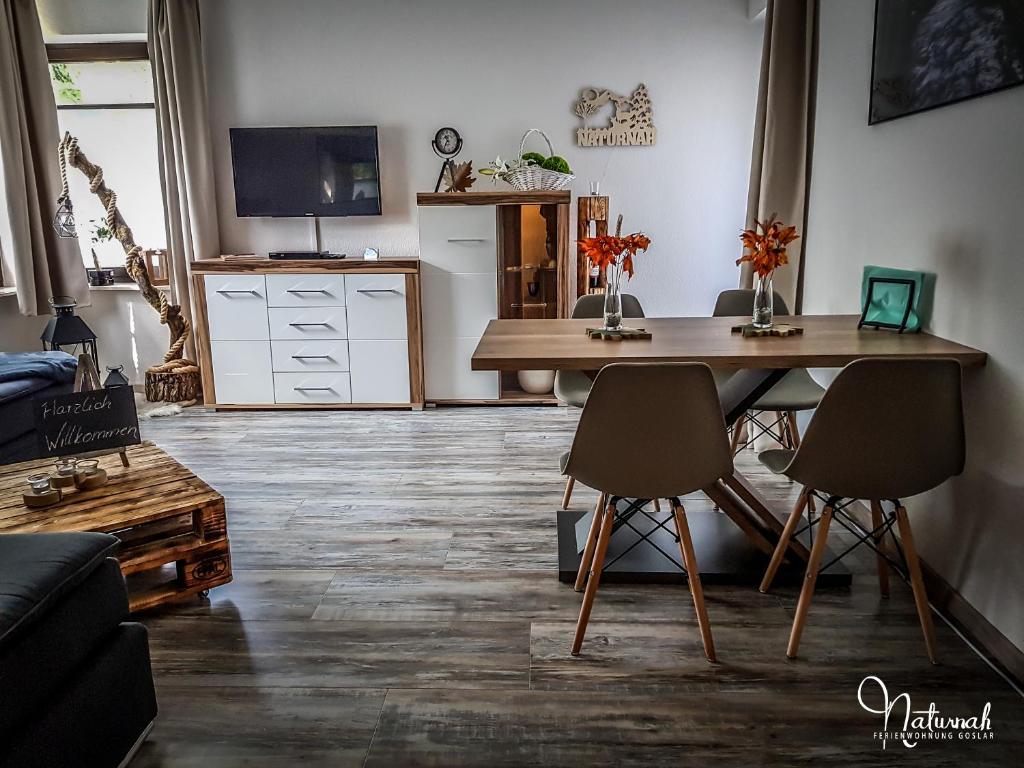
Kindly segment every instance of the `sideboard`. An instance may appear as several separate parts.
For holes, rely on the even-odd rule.
[[[193,263],[193,304],[195,309],[196,341],[206,405],[216,408],[423,408],[424,398],[419,261],[415,259],[333,260],[205,259]]]

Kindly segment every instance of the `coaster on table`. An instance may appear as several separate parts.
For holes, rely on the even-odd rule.
[[[764,337],[769,336],[786,337],[796,335],[802,335],[804,330],[802,327],[785,324],[779,324],[766,328],[755,328],[752,323],[741,325],[731,327],[731,333],[741,333],[743,337]]]
[[[602,328],[587,328],[586,330],[588,337],[609,340],[621,341],[624,340],[638,340],[651,339],[653,335],[642,328],[634,328],[622,327],[617,330],[609,330]]]

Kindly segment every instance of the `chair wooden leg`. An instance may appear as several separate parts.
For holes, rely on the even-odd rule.
[[[766,593],[769,589],[779,567],[783,560],[793,533],[809,500],[810,490],[805,488],[801,492],[780,536],[779,541],[774,551],[759,588],[759,592]]]
[[[688,582],[693,600],[706,658],[711,662],[716,662],[716,656],[712,634],[708,617],[701,583],[699,569],[683,505],[673,501],[675,522],[680,539],[680,547],[687,573]]]
[[[574,476],[568,476],[563,498],[562,509],[568,509],[575,482]]]
[[[876,555],[880,593],[883,598],[888,598],[890,595],[890,589],[889,568],[888,563],[884,555],[879,552]],[[877,532],[874,537],[876,547],[882,548],[884,531],[879,531],[884,519],[882,509],[880,502],[872,499],[871,504],[872,528]]]
[[[571,654],[575,656],[579,654],[585,635],[596,592],[598,588],[615,512],[614,505],[609,503],[604,510],[602,522],[591,567],[571,649]]]
[[[825,505],[820,519],[819,530],[815,538],[808,563],[805,579],[797,607],[787,650],[787,656],[791,659],[796,658],[802,633],[814,591],[819,568],[826,547],[827,535],[833,515],[833,510],[831,506]]]
[[[656,498],[653,501],[654,507],[656,512],[659,513],[661,512],[660,500]]]
[[[791,448],[794,450],[799,449],[800,445],[800,436],[796,416],[796,412],[792,411],[787,411],[786,415],[791,441]]]
[[[587,541],[586,541],[574,588],[576,592],[582,591],[586,580],[595,548],[598,535],[603,517],[603,512],[607,498],[602,492],[595,509]]]
[[[734,424],[731,442],[731,452],[734,457],[739,450],[739,446],[742,441],[742,435],[744,431],[746,419],[746,415],[741,415]]]
[[[897,523],[903,548],[907,563],[915,604],[922,629],[928,657],[932,664],[938,664],[935,644],[934,629],[920,565],[913,538],[911,527],[905,508],[899,505],[896,510]]]

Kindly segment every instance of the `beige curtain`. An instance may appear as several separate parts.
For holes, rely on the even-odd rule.
[[[5,280],[15,284],[21,313],[25,315],[50,314],[49,298],[58,295],[74,296],[82,306],[89,304],[90,295],[79,245],[76,238],[58,238],[52,226],[61,184],[57,151],[59,140],[56,109],[49,77],[48,63],[35,0],[0,0],[0,159],[6,214],[0,226],[0,245],[13,266],[13,275],[5,275]]]
[[[208,124],[206,88],[201,40],[198,0],[149,0],[148,41],[154,84],[162,187],[164,196],[172,301],[181,305],[182,313],[194,328],[190,294],[191,264],[194,260],[219,256],[220,249],[211,143]],[[196,359],[194,344],[191,338],[186,351],[188,358]]]
[[[775,212],[785,224],[795,224],[801,237],[788,248],[789,264],[776,271],[773,285],[795,312],[800,312],[802,303],[802,282],[814,117],[817,57],[817,0],[768,0],[765,18],[765,26],[747,207],[746,226],[752,227],[755,219],[761,220]],[[752,287],[753,276],[748,264],[744,264],[740,282],[743,287]]]

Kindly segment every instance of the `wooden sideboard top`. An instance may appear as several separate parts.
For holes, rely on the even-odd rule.
[[[366,260],[361,258],[296,260],[277,260],[257,258],[255,259],[204,259],[193,262],[192,269],[193,274],[245,273],[317,273],[348,272],[358,274],[417,274],[420,270],[420,261],[414,258],[398,258],[374,260]]]
[[[526,192],[508,189],[506,190],[461,192],[455,193],[417,193],[417,205],[422,206],[490,205],[568,204],[572,201],[570,190],[546,191],[530,191]]]

